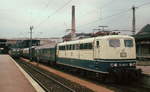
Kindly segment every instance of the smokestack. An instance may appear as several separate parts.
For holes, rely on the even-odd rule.
[[[75,6],[73,4],[72,9],[72,29],[71,33],[72,37],[72,41],[75,37],[76,28],[75,25]]]

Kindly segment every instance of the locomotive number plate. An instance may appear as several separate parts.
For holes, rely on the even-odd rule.
[[[127,53],[125,52],[121,52],[120,55],[120,57],[127,57]]]

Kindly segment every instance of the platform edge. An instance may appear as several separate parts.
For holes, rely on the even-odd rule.
[[[29,75],[20,67],[12,57],[9,58],[16,64],[16,65],[24,75],[31,84],[35,89],[37,92],[45,92],[43,88]]]

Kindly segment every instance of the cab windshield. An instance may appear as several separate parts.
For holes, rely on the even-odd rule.
[[[125,47],[133,47],[133,41],[131,40],[124,40]]]
[[[109,46],[112,47],[120,47],[120,40],[118,39],[110,39],[109,42]]]

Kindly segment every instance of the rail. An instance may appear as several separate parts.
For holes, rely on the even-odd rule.
[[[32,66],[24,62],[17,62],[26,70],[24,71],[28,72],[31,77],[36,80],[43,89],[47,92],[76,92],[76,91],[72,89],[60,82],[46,74]]]

